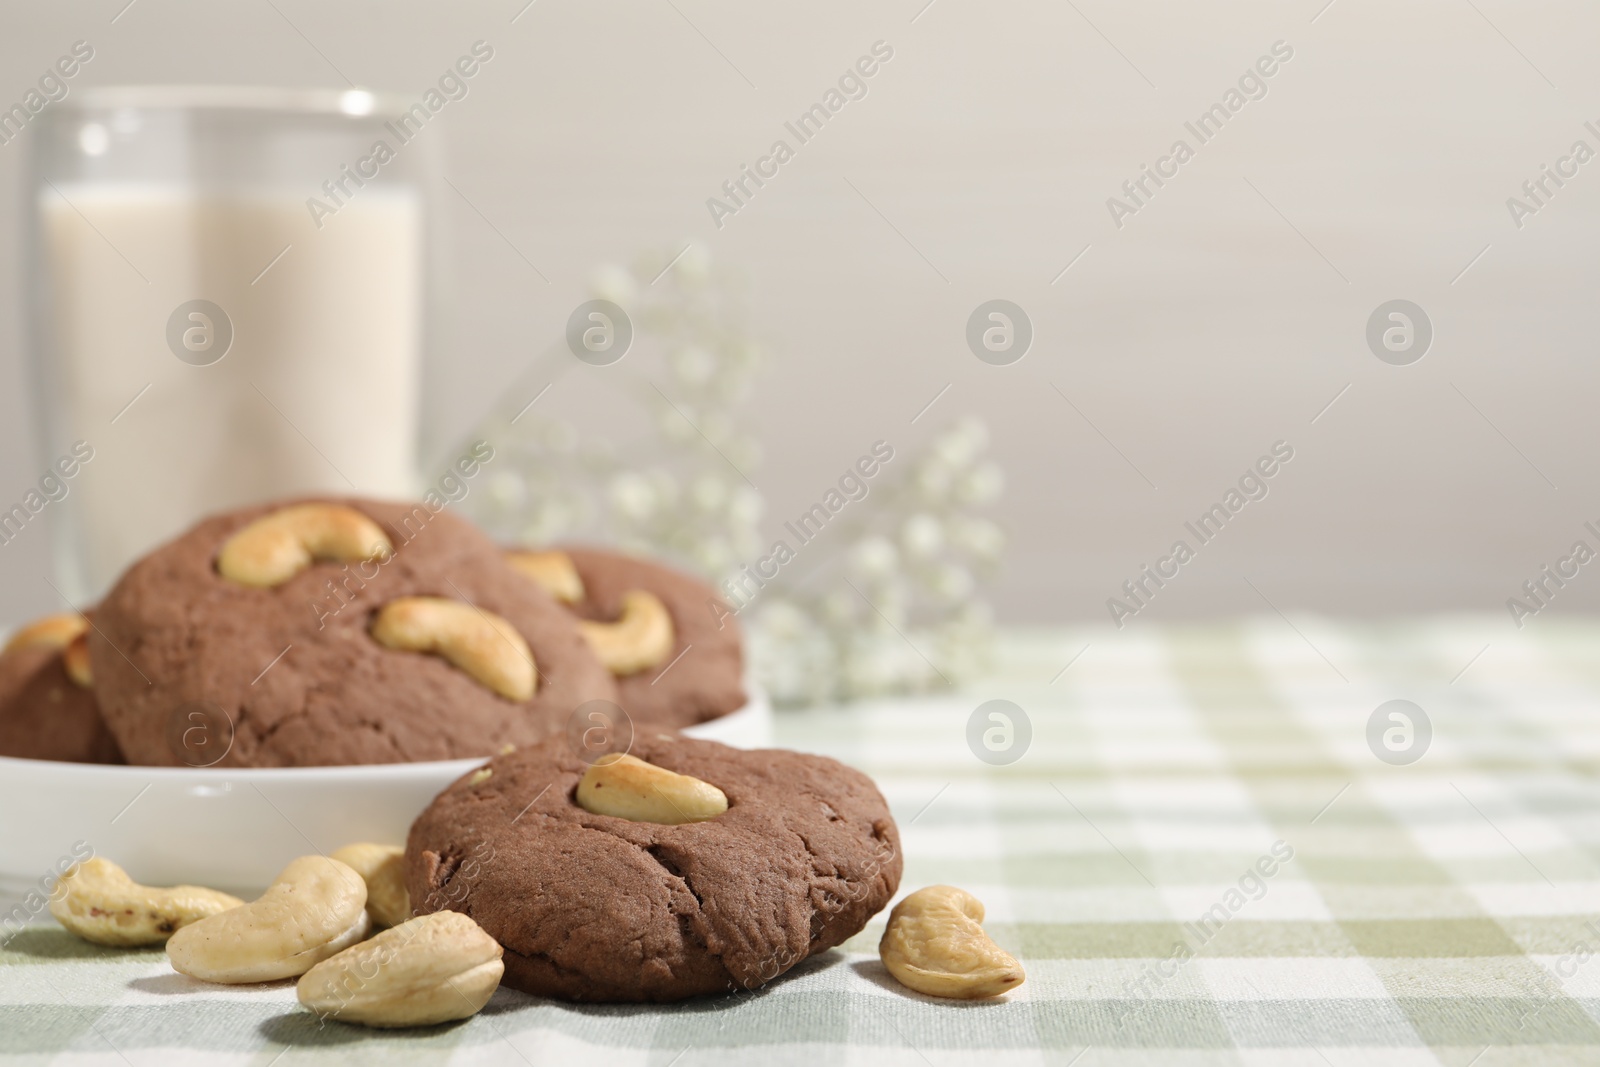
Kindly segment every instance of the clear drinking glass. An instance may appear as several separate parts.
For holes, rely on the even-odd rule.
[[[146,88],[84,91],[47,108],[36,120],[27,219],[38,413],[51,474],[36,503],[51,519],[61,591],[76,603],[100,595],[131,560],[207,513],[294,493],[328,493],[407,497],[416,489],[419,413],[429,326],[429,206],[437,180],[437,151],[380,117],[397,112],[367,92]],[[30,513],[0,517],[0,526],[38,519]]]

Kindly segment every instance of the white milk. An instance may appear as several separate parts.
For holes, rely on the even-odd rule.
[[[64,503],[81,542],[82,594],[101,594],[130,561],[207,513],[286,494],[316,492],[402,497],[413,493],[423,334],[423,212],[414,192],[366,188],[316,230],[301,194],[210,194],[126,186],[69,185],[40,196],[40,239],[53,297],[48,319],[58,392],[56,440],[86,440],[95,450]],[[216,302],[232,320],[234,339],[226,357],[208,367],[178,360],[166,343],[167,320],[178,305],[197,298]],[[292,248],[256,279],[287,244]]]

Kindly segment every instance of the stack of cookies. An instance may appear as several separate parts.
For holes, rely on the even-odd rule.
[[[831,759],[793,752],[740,750],[678,732],[743,706],[741,640],[730,611],[706,585],[654,563],[582,547],[507,551],[466,522],[425,506],[323,498],[251,508],[207,519],[134,564],[88,617],[54,617],[20,631],[0,659],[0,755],[142,765],[260,767],[368,764],[472,758],[486,761],[447,787],[413,823],[406,845],[361,842],[330,857],[301,857],[252,905],[194,887],[150,890],[100,858],[64,879],[51,912],[81,936],[107,944],[167,943],[175,968],[208,982],[256,982],[301,975],[300,998],[317,1010],[373,1025],[418,1025],[462,1017],[480,1009],[499,981],[533,994],[585,1001],[663,1001],[756,988],[857,933],[894,896],[902,870],[898,833],[885,800],[868,777]],[[383,982],[365,987],[363,1006],[346,1003],[344,975],[388,959],[391,975],[428,977],[428,993],[379,997]],[[443,993],[463,967],[473,976],[473,997]],[[123,914],[150,927],[135,940],[119,923]],[[374,924],[395,928],[362,944]]]
[[[249,508],[209,518],[133,564],[89,617],[53,616],[20,630],[0,654],[0,755],[93,763],[257,767],[369,764],[488,757],[565,733],[585,705],[620,708],[633,729],[673,730],[720,717],[744,705],[742,640],[728,610],[709,586],[657,563],[586,547],[507,551],[463,519],[425,506],[347,499],[313,499]]]

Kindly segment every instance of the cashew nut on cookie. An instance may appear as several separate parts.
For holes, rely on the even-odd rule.
[[[466,603],[441,597],[402,597],[383,605],[371,627],[371,637],[390,649],[437,654],[491,690],[513,701],[526,701],[533,697],[536,687],[536,672],[532,653],[525,639],[507,620]]]
[[[659,666],[668,660],[677,641],[670,613],[658,597],[644,590],[634,590],[624,594],[620,617],[615,622],[580,621],[579,626],[591,649],[614,676],[622,677]]]
[[[585,598],[585,589],[581,578],[569,555],[560,551],[533,551],[519,550],[507,553],[507,561],[520,572],[540,585],[556,599],[567,604],[577,604]]]
[[[260,588],[277,587],[317,561],[351,562],[384,559],[394,551],[391,543],[376,522],[353,508],[338,504],[312,503],[288,506],[257,519],[232,535],[222,548],[217,561],[218,572],[227,579],[241,585]]]
[[[697,778],[676,773],[628,755],[609,754],[590,765],[580,780],[576,793],[577,803],[587,812],[636,821],[670,825],[706,821],[728,810],[728,799],[720,789]]]

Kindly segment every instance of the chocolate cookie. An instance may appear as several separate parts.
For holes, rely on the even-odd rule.
[[[508,555],[513,565],[547,589],[580,618],[592,646],[616,676],[621,704],[636,724],[680,728],[715,719],[743,707],[747,700],[743,684],[743,651],[740,630],[732,612],[709,585],[664,565],[609,551],[567,545],[540,552],[514,551]]]
[[[412,826],[405,853],[411,903],[421,912],[452,909],[471,916],[505,947],[505,984],[532,994],[584,1001],[664,1001],[758,987],[802,961],[849,938],[892,898],[902,869],[898,833],[884,800],[868,777],[831,759],[781,750],[746,751],[674,735],[639,735],[630,754],[653,765],[709,783],[726,794],[727,810],[706,821],[667,825],[591,813],[578,805],[575,792],[587,766],[560,737],[499,758],[447,788]]]
[[[100,764],[121,764],[124,759],[103,719],[91,684],[83,637],[87,622],[79,615],[54,615],[37,621],[17,632],[0,653],[0,756]]]
[[[589,699],[616,699],[613,681],[589,651],[568,612],[509,568],[494,545],[468,523],[425,506],[365,501],[315,500],[246,509],[208,519],[130,567],[97,611],[89,652],[107,722],[131,763],[161,765],[287,766],[365,764],[486,756],[509,744],[529,744],[564,726],[573,708]]]

